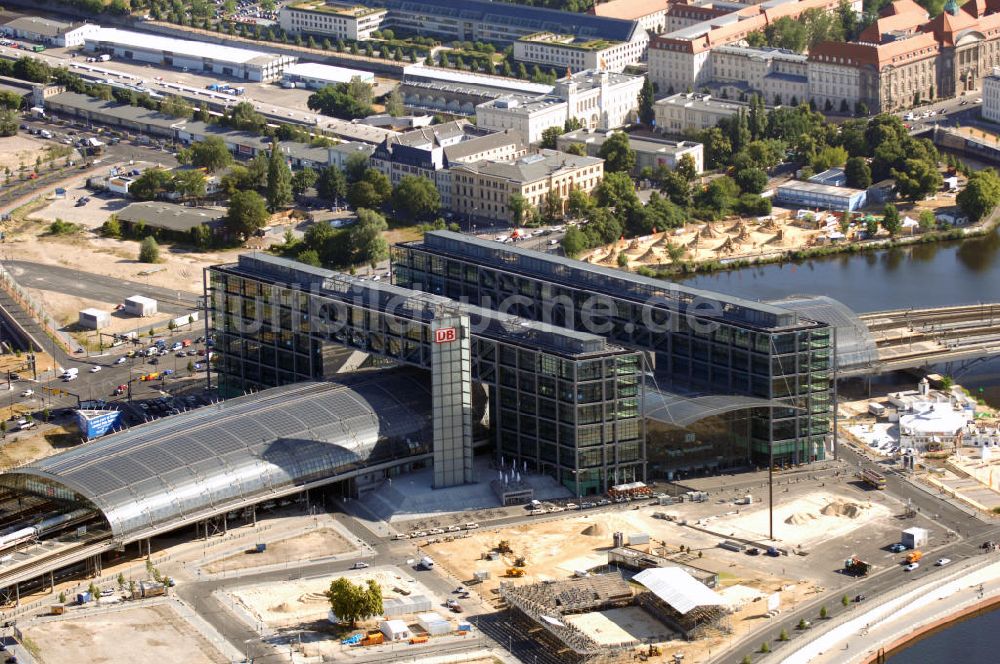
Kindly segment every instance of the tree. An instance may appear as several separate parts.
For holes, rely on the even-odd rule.
[[[384,217],[373,210],[359,209],[357,212],[359,221],[348,230],[348,243],[351,253],[351,261],[355,264],[369,263],[373,266],[388,257],[388,243],[382,235],[387,229],[387,224]]]
[[[789,640],[789,636],[786,629],[783,628],[780,633],[778,639],[779,641],[786,642]]]
[[[356,209],[362,208],[375,209],[381,208],[390,197],[392,193],[392,187],[387,176],[373,168],[368,168],[361,180],[350,185],[347,196],[349,202]]]
[[[345,177],[344,171],[334,166],[330,166],[322,169],[316,182],[317,193],[321,198],[331,201],[342,199],[346,197],[347,191],[347,181]]]
[[[929,162],[923,159],[905,159],[903,169],[891,169],[892,177],[896,178],[897,192],[903,197],[912,200],[920,199],[937,190],[942,186],[943,178],[935,163]]]
[[[868,239],[872,239],[876,237],[878,233],[878,222],[876,218],[871,216],[866,219],[865,226],[865,231]]]
[[[382,595],[381,588],[373,579],[369,579],[365,585],[355,584],[344,577],[338,577],[331,584],[327,594],[333,614],[340,620],[353,627],[357,621],[383,614]]]
[[[155,263],[159,262],[159,246],[155,239],[151,236],[146,236],[141,243],[138,258],[139,262],[146,263]]]
[[[207,182],[204,173],[199,170],[177,170],[172,175],[170,187],[177,193],[186,198],[201,198],[205,196],[207,191]]]
[[[273,141],[268,160],[266,195],[268,209],[272,212],[284,207],[291,203],[293,195],[291,180],[291,171],[277,141]]]
[[[574,218],[581,218],[585,217],[592,207],[593,203],[589,194],[578,187],[574,187],[569,192],[567,196],[567,211],[570,216]]]
[[[178,118],[188,119],[194,116],[194,108],[188,101],[181,97],[175,95],[171,95],[165,99],[160,104],[160,111],[165,114]]]
[[[0,108],[0,136],[8,137],[17,135],[19,127],[19,116],[17,112],[9,108]]]
[[[654,92],[653,85],[649,76],[645,77],[643,86],[638,97],[638,112],[640,121],[647,126],[652,126],[655,120],[654,103]]]
[[[898,210],[894,204],[887,204],[884,209],[882,223],[882,227],[888,232],[891,237],[895,237],[898,233],[901,227],[901,222]]]
[[[116,215],[112,214],[104,223],[101,228],[101,234],[103,237],[114,238],[121,238],[121,227]]]
[[[399,88],[397,87],[392,90],[386,99],[385,105],[385,109],[388,114],[395,117],[401,116],[405,113],[404,100]]]
[[[239,130],[260,133],[266,123],[264,117],[256,111],[252,103],[248,102],[238,102],[230,111],[227,117],[227,121],[230,127]]]
[[[430,179],[420,176],[404,176],[394,188],[392,194],[392,205],[396,213],[411,222],[435,217],[439,211],[441,202],[439,193],[435,185]]]
[[[143,201],[154,200],[158,195],[167,191],[171,188],[172,181],[172,177],[168,171],[160,168],[152,168],[145,171],[135,179],[129,188],[129,192],[136,200]]]
[[[768,653],[772,650],[771,649],[769,642],[765,641],[760,647],[759,652],[762,653]]]
[[[358,77],[353,77],[349,83],[341,83],[334,86],[329,85],[325,86],[309,97],[307,101],[308,108],[325,114],[344,119],[353,119],[367,116],[372,114],[372,85],[364,82]]]
[[[844,165],[848,157],[847,150],[842,147],[836,146],[827,146],[814,155],[811,161],[811,165],[814,171],[818,173],[834,167],[838,167]]]
[[[692,182],[697,178],[698,174],[697,166],[695,161],[691,154],[686,153],[678,160],[675,172],[684,178],[688,182]]]
[[[515,226],[519,226],[523,224],[528,215],[531,205],[523,195],[519,193],[513,193],[508,200],[508,208],[511,213],[511,223]]]
[[[599,157],[605,160],[604,169],[606,173],[630,173],[635,168],[636,160],[636,151],[630,147],[628,135],[620,131],[614,133],[604,141],[598,153]]]
[[[845,594],[845,595],[842,596],[841,601],[842,606],[846,607],[849,606],[850,602],[849,596]]]
[[[308,189],[315,185],[319,177],[315,170],[309,167],[305,167],[292,175],[291,185],[292,191],[295,196],[300,196]]]
[[[557,149],[557,138],[563,134],[562,127],[556,126],[545,128],[541,135],[540,147],[546,149]]]
[[[621,172],[606,173],[599,185],[594,189],[594,196],[599,206],[614,209],[616,217],[620,220],[625,219],[630,212],[641,205],[637,196],[633,182],[627,173]]]
[[[236,191],[231,198],[225,221],[226,229],[236,237],[242,236],[249,237],[265,225],[269,217],[266,207],[266,200],[255,191]]]
[[[860,156],[855,156],[848,159],[845,164],[845,173],[847,186],[857,189],[867,189],[872,183],[872,179],[871,170],[865,158]]]
[[[578,156],[586,156],[587,152],[586,145],[582,143],[571,143],[565,150],[568,154],[572,154]]]
[[[828,609],[824,604],[820,609],[819,616],[821,619],[825,619],[828,617],[829,613]]]
[[[204,168],[210,172],[218,171],[230,165],[233,161],[233,157],[222,138],[217,136],[209,136],[205,140],[193,143],[189,149],[190,161],[191,165],[197,168]]]
[[[543,208],[542,215],[545,221],[551,223],[561,217],[563,212],[563,201],[557,189],[553,188],[546,193],[543,202]]]
[[[348,183],[356,182],[362,179],[365,175],[368,168],[369,156],[362,152],[356,152],[348,156],[344,164],[344,174]]]
[[[743,192],[757,194],[763,192],[767,185],[768,181],[768,177],[766,173],[759,168],[746,168],[734,173],[733,178],[736,183]]]
[[[1000,177],[992,168],[974,172],[969,177],[966,187],[956,196],[956,202],[965,214],[973,221],[978,221],[984,217],[1000,203]]]
[[[297,261],[316,267],[320,267],[322,264],[318,252],[313,249],[304,249],[295,256]]]
[[[932,230],[936,227],[937,223],[935,215],[932,210],[925,209],[920,212],[918,218],[919,228],[924,232]]]
[[[575,257],[588,248],[587,240],[583,232],[577,226],[570,226],[567,230],[562,240],[561,245],[565,254],[570,257]]]

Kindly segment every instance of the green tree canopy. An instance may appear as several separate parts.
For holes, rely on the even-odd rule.
[[[654,103],[654,90],[652,82],[648,76],[644,78],[643,88],[640,91],[638,99],[638,112],[640,121],[647,126],[652,126],[655,118]]]
[[[991,212],[1000,202],[1000,177],[994,169],[989,168],[971,173],[965,188],[958,194],[956,199],[957,203],[964,213],[973,221],[978,221]]]
[[[433,182],[424,176],[404,176],[392,191],[392,205],[396,213],[410,222],[433,218],[439,213],[441,202],[439,193]]]
[[[905,198],[913,200],[921,199],[938,190],[942,186],[943,178],[935,163],[920,159],[905,159],[903,168],[899,170],[893,169],[889,171],[896,180],[897,192]]]
[[[562,127],[556,126],[545,128],[541,134],[540,147],[546,149],[557,149],[557,139],[564,133]]]
[[[307,106],[312,110],[335,117],[345,119],[352,119],[364,117],[372,114],[372,85],[363,82],[359,77],[354,77],[351,82],[325,86],[311,95],[307,100]]]
[[[330,166],[322,169],[316,182],[316,186],[318,195],[325,200],[332,201],[345,198],[347,193],[347,181],[344,172],[335,166]]]
[[[141,242],[138,256],[138,260],[143,263],[155,263],[159,262],[159,246],[155,239],[151,236],[146,236]]]
[[[160,102],[160,111],[165,114],[178,118],[188,119],[194,116],[194,107],[185,99],[176,95],[172,95]]]
[[[636,151],[630,147],[628,135],[620,131],[612,134],[601,146],[597,156],[605,160],[604,169],[606,173],[631,173],[636,164]]]
[[[227,119],[228,124],[233,128],[239,130],[260,133],[266,123],[264,117],[256,111],[252,103],[248,102],[239,102],[230,110]]]
[[[382,591],[378,584],[372,579],[367,580],[366,584],[355,584],[344,577],[337,577],[331,584],[327,594],[333,614],[341,621],[349,624],[353,627],[358,620],[362,620],[383,614]]]
[[[368,168],[361,180],[349,185],[347,199],[355,209],[363,208],[374,209],[380,209],[389,199],[392,193],[392,187],[387,176],[373,168]]]
[[[901,228],[901,220],[898,210],[894,204],[887,204],[884,209],[883,213],[882,226],[889,234],[892,237],[896,236],[899,232]]]
[[[225,221],[226,229],[235,236],[250,237],[258,230],[264,227],[269,217],[265,199],[254,190],[235,192],[231,198]]]
[[[310,167],[305,167],[293,174],[291,184],[293,194],[300,197],[306,190],[315,185],[319,177],[316,171]]]
[[[200,168],[204,168],[210,172],[218,171],[230,165],[233,161],[233,157],[222,138],[217,136],[209,136],[205,140],[193,143],[188,150],[191,165]]]
[[[273,141],[269,155],[267,175],[266,196],[268,209],[273,212],[287,206],[292,202],[293,194],[291,181],[292,177],[290,168],[278,142]]]
[[[872,185],[872,177],[871,170],[865,158],[860,156],[856,156],[848,159],[845,164],[846,186],[858,189],[866,189]]]
[[[129,192],[131,196],[140,201],[154,200],[160,194],[171,190],[172,178],[170,172],[160,168],[152,168],[145,171],[135,179],[129,188]]]
[[[352,254],[351,261],[355,264],[369,264],[374,265],[388,257],[388,244],[383,235],[387,228],[387,223],[383,216],[372,210],[362,208],[357,211],[358,222],[351,227],[348,232],[348,243]]]

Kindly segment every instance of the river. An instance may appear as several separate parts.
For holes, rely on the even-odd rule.
[[[757,300],[771,300],[797,294],[822,294],[835,298],[859,313],[911,307],[929,307],[982,302],[1000,302],[1000,231],[996,230],[985,236],[956,242],[916,245],[860,254],[845,254],[812,259],[799,263],[773,264],[695,276],[682,280],[688,285]],[[948,373],[967,388],[979,393],[993,406],[1000,407],[1000,357],[963,365],[933,367],[936,372]],[[873,389],[878,390],[880,386],[912,386],[913,377],[896,374],[873,378]]]
[[[917,641],[905,649],[888,658],[887,664],[940,664],[948,662],[962,662],[970,664],[986,664],[998,661],[997,653],[1000,648],[1000,611],[995,610],[957,623]]]
[[[965,241],[913,246],[875,252],[824,257],[797,263],[776,264],[701,275],[683,281],[689,285],[752,299],[769,300],[796,294],[821,294],[833,297],[860,313],[910,307],[927,307],[984,302],[1000,302],[1000,231]],[[944,662],[965,662],[976,664],[1000,661],[1000,609],[957,623],[918,642],[890,658],[888,664],[940,664]],[[1000,407],[1000,357],[959,368],[935,367],[938,371],[950,371],[965,387],[981,394],[992,405]],[[896,374],[874,378],[873,390],[890,385],[912,386],[913,377]]]

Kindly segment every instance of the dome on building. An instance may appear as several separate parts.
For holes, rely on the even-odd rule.
[[[927,436],[942,435],[953,436],[963,429],[967,422],[966,416],[961,412],[955,410],[951,403],[944,402],[940,403],[921,403],[914,406],[915,412],[900,417],[899,424],[901,431],[904,435],[921,436]]]

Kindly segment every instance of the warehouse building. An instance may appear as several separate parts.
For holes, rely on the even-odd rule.
[[[196,72],[230,77],[248,81],[271,82],[280,79],[284,67],[296,62],[296,57],[184,39],[178,39],[112,28],[101,28],[93,34],[85,36],[84,46],[87,51],[110,53],[117,57],[164,66],[186,69]]]
[[[347,83],[356,78],[368,83],[375,84],[375,77],[372,72],[308,62],[288,65],[284,69],[281,83],[311,89],[319,89],[329,85],[335,85],[341,83]]]
[[[155,229],[157,237],[167,239],[190,240],[193,229],[206,225],[214,235],[221,231],[226,211],[221,209],[198,208],[157,201],[134,202],[116,213],[124,231],[130,231],[136,226],[140,224],[149,229]]]
[[[472,116],[476,114],[476,106],[502,97],[515,98],[523,102],[551,92],[554,86],[499,76],[428,67],[422,64],[415,64],[405,67],[400,90],[406,107],[419,111],[442,112],[454,115]]]
[[[843,187],[821,184],[816,182],[791,180],[778,187],[775,196],[775,201],[783,206],[792,207],[843,211],[852,212],[865,206],[867,201],[867,191]]]
[[[25,16],[14,19],[3,25],[2,31],[5,36],[36,43],[59,47],[75,47],[83,45],[85,38],[94,34],[101,29],[99,25],[88,23],[69,23],[52,19],[33,16]]]

